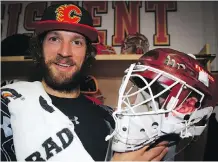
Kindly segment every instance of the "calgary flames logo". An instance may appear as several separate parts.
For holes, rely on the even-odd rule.
[[[56,12],[56,20],[60,22],[64,22],[79,23],[80,19],[81,21],[82,11],[77,6],[70,4],[72,5],[62,5],[56,9],[55,14]]]

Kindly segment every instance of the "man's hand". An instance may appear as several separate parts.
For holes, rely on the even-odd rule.
[[[166,147],[167,142],[162,142],[155,147],[147,151],[145,150],[150,146],[146,146],[139,150],[131,152],[121,153],[115,153],[111,161],[159,161],[165,156],[168,151],[167,145]]]

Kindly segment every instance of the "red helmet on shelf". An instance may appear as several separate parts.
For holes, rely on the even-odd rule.
[[[97,51],[97,55],[106,54],[116,54],[116,53],[115,49],[111,46],[103,44],[101,40],[101,38],[102,37],[98,36],[98,42],[96,43],[92,43],[95,47]]]

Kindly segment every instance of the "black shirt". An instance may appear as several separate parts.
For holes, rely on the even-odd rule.
[[[84,147],[87,151],[92,157],[96,161],[104,161],[106,154],[108,146],[108,142],[105,141],[105,137],[109,134],[110,129],[106,121],[110,121],[112,125],[114,124],[112,119],[111,114],[112,109],[108,107],[102,105],[98,105],[94,104],[91,100],[86,97],[82,95],[75,99],[69,98],[60,98],[53,96],[49,95],[51,98],[54,106],[55,106],[66,115],[71,119],[75,126],[75,131],[80,139]],[[16,161],[16,159],[13,142],[13,135],[10,123],[10,114],[8,110],[7,101],[1,97],[1,126],[2,124],[1,131],[1,161]]]
[[[105,140],[105,137],[110,134],[108,125],[105,121],[104,111],[103,108],[98,105],[94,104],[92,101],[85,97],[86,96],[81,95],[77,98],[59,98],[54,96],[48,95],[51,97],[53,105],[57,107],[60,110],[67,116],[69,117],[74,124],[75,128],[75,131],[83,144],[85,148],[95,161],[104,161],[107,149],[108,144]]]

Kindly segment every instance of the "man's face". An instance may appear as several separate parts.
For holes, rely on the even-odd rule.
[[[43,43],[42,47],[43,45],[44,65],[44,77],[45,81],[51,88],[59,90],[69,90],[74,88],[78,86],[80,70],[83,64],[86,52],[86,41],[85,37],[77,33],[70,32],[64,31],[52,31],[46,34]]]

